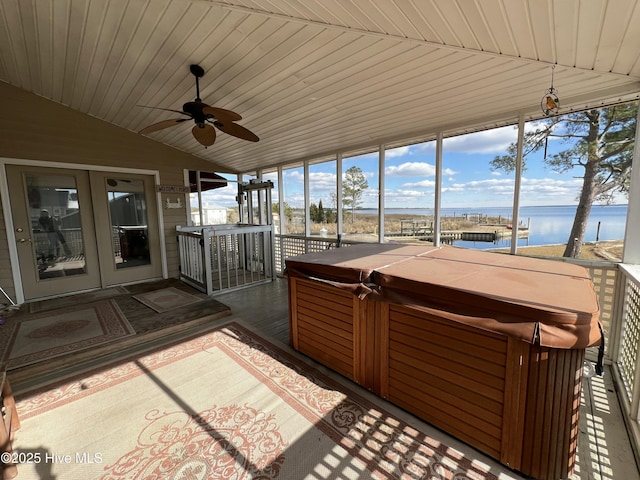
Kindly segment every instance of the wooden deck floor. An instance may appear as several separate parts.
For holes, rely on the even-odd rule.
[[[640,479],[640,475],[622,416],[615,388],[608,369],[603,377],[592,376],[587,365],[585,373],[578,454],[578,466],[572,479],[617,480],[631,480]],[[278,279],[273,282],[218,295],[213,297],[231,308],[232,314],[222,320],[237,320],[261,333],[264,337],[289,345],[287,279]],[[71,374],[71,369],[68,371],[58,371],[39,378],[26,378],[13,384],[16,393],[59,377]],[[174,339],[186,332],[172,332],[169,337],[152,339],[150,343],[157,344]],[[77,366],[72,370],[91,368],[91,363],[105,361],[103,357]],[[514,473],[499,477],[501,480],[526,478]],[[110,355],[131,354],[130,348],[127,352],[114,352]],[[142,345],[137,348],[149,348],[150,345]],[[487,459],[482,454],[478,453],[478,458]]]
[[[594,376],[591,368],[586,364],[584,380],[577,468],[572,480],[631,480],[640,479],[640,474],[623,419],[617,395],[609,368],[603,377]],[[231,307],[233,314],[230,318],[237,318],[269,337],[274,338],[284,343],[289,344],[287,280],[279,279],[274,283],[216,296],[218,300]],[[515,475],[503,478],[522,479],[526,477]]]
[[[591,369],[587,366],[585,370],[579,444],[578,465],[573,479],[588,480],[627,480],[640,479],[640,475],[622,416],[611,374],[608,369],[603,377],[591,376]],[[250,288],[216,296],[218,300],[231,307],[233,314],[230,318],[239,319],[267,336],[286,344],[289,344],[287,281],[282,278],[270,284]],[[513,479],[525,478],[514,474]]]

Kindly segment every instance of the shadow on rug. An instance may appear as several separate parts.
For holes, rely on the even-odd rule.
[[[57,478],[135,479],[142,478],[229,478],[242,479],[359,478],[398,479],[402,478],[495,479],[508,471],[450,437],[373,396],[302,360],[295,354],[260,337],[237,323],[228,323],[210,331],[104,367],[89,373],[18,396],[18,409],[23,423],[13,447],[19,452],[82,452],[94,461],[49,464],[47,474]],[[103,425],[108,427],[82,430],[59,428],[61,418],[73,419],[76,425]],[[20,475],[30,476],[38,465],[19,465]]]

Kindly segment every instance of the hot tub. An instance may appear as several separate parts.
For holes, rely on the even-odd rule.
[[[576,452],[583,362],[586,347],[599,344],[601,337],[598,323],[599,311],[595,292],[587,270],[569,263],[462,249],[371,244],[354,246],[286,259],[289,282],[290,342],[296,349],[514,469],[532,477],[554,480],[569,476],[573,470]]]

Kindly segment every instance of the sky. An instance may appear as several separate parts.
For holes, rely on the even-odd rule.
[[[513,203],[514,187],[514,174],[491,170],[490,163],[497,155],[505,154],[509,145],[517,140],[517,128],[510,126],[443,139],[443,173],[441,207],[448,208],[511,207]],[[435,141],[385,151],[385,208],[433,208],[435,187]],[[522,177],[520,206],[565,205],[576,205],[582,182],[580,169],[562,173],[554,171],[543,162],[544,153],[540,151],[526,158],[526,170]],[[331,193],[336,191],[336,161],[309,166],[310,200],[316,204],[321,200],[325,209],[332,206]],[[376,153],[355,157],[343,155],[343,172],[354,165],[359,167],[366,177],[369,187],[363,193],[361,208],[377,208],[379,187],[378,155]],[[302,208],[304,204],[304,171],[302,167],[283,171],[283,186],[277,187],[277,174],[266,174],[263,178],[272,180],[276,186],[273,196],[274,203],[282,193],[286,202],[294,208]],[[236,184],[232,184],[225,189],[214,190],[203,195],[203,207],[235,207]],[[558,140],[549,139],[547,155],[569,148]],[[614,203],[628,203],[622,194]]]

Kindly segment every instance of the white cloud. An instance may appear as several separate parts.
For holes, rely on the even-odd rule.
[[[453,137],[443,139],[443,147],[444,153],[450,152],[470,154],[495,154],[504,152],[510,144],[517,140],[517,130],[514,126],[509,126]]]
[[[487,191],[501,189],[508,186],[513,192],[514,184],[514,179],[500,179],[490,178],[492,179],[476,180],[470,181],[470,182],[454,184],[445,188],[452,189],[463,189],[469,191],[473,191],[477,192],[482,191]]]
[[[566,197],[570,202],[574,202],[575,198],[583,184],[583,179],[560,180],[549,178],[543,178],[531,179],[522,177],[521,192],[522,198],[538,198],[542,196],[549,197]]]
[[[385,150],[385,158],[392,158],[399,157],[407,155],[412,155],[413,153],[411,146],[404,146],[402,147],[401,147],[390,149]]]
[[[278,178],[277,172],[269,172],[271,173],[267,173],[263,174],[263,181],[271,180],[272,182],[276,183]]]
[[[294,169],[296,170],[283,170],[283,181],[285,184],[289,181],[295,181],[301,183],[303,182],[304,178],[304,173],[303,171],[299,169]]]
[[[435,186],[435,181],[433,180],[421,180],[423,181],[415,182],[411,182],[402,184],[402,188],[434,188]]]
[[[403,177],[434,176],[436,171],[435,166],[425,162],[406,162],[395,166],[390,166],[385,168],[385,175],[391,177]],[[458,173],[450,169],[444,169],[442,174],[449,175],[453,175]]]
[[[325,190],[335,190],[336,186],[336,174],[328,172],[309,172],[309,182],[311,191],[316,189]]]
[[[575,203],[575,199],[582,185],[582,179],[561,180],[550,178],[523,178],[521,184],[521,204],[570,204]],[[514,180],[507,178],[489,178],[485,179],[454,183],[444,186],[442,190],[446,205],[447,199],[452,202],[454,198],[460,198],[462,203],[479,202],[486,204],[500,198],[509,198],[509,203],[514,193]]]
[[[412,176],[412,177],[419,176],[435,176],[435,166],[424,162],[407,162],[394,166],[386,167],[385,172],[386,175],[391,177]]]
[[[402,189],[389,190],[385,190],[385,204],[387,208],[403,208],[407,207],[422,208],[431,208],[432,206],[431,202],[433,198],[433,191],[427,191],[415,190],[400,188]]]
[[[458,136],[445,138],[443,141],[444,154],[451,153],[474,154],[497,154],[505,152],[509,145],[517,141],[517,126],[507,126]],[[432,141],[419,144],[387,151],[386,156],[390,158],[421,153],[424,154],[434,154],[436,147],[436,141]],[[534,126],[527,124],[527,129],[531,130]]]
[[[202,202],[205,207],[232,207],[237,206],[236,198],[237,192],[236,183],[228,185],[227,187],[202,192]],[[191,199],[191,206],[197,207],[197,196],[193,195]]]

